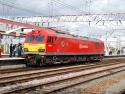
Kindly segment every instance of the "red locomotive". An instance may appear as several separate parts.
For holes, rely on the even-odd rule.
[[[54,29],[46,28],[47,29],[34,30],[26,35],[26,37],[24,45],[24,50],[26,58],[27,64],[28,65],[37,65],[39,66],[47,64],[60,63],[77,62],[85,61],[96,60],[102,60],[102,59],[104,55],[104,43],[100,40],[90,38],[81,36],[77,36]]]

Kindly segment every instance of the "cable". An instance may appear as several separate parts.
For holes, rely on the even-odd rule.
[[[40,16],[41,13],[35,11],[25,8],[19,6],[9,1],[5,2],[7,1],[4,1],[0,0],[0,4],[7,6],[12,8],[21,10],[32,13],[39,14]],[[42,14],[43,14],[43,13],[42,12]]]
[[[62,5],[64,7],[66,7],[76,11],[80,13],[86,12],[84,11],[79,9],[71,5],[65,3],[59,0],[55,1],[57,0],[53,0],[55,4],[56,3]]]

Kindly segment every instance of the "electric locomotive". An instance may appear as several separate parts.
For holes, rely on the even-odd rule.
[[[27,33],[24,44],[24,54],[27,62],[26,64],[27,66],[34,65],[40,66],[48,64],[62,63],[77,62],[87,61],[100,60],[100,61],[103,59],[104,55],[104,42],[100,40],[97,39],[80,36],[76,36],[68,33],[62,32],[58,30],[50,28],[46,28],[44,29],[34,30],[31,32]]]

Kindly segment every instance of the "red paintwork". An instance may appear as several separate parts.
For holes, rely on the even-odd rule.
[[[41,34],[41,35],[45,35],[45,39],[44,42],[46,45],[46,50],[45,48],[46,53],[54,53],[58,54],[59,53],[68,54],[72,53],[70,54],[83,54],[81,53],[86,54],[104,54],[104,44],[101,40],[97,40],[99,41],[99,45],[97,49],[96,46],[96,42],[91,40],[92,41],[88,40],[83,40],[71,38],[62,37],[58,36],[57,35],[55,32],[55,31],[48,29],[44,30],[36,30],[28,33],[27,35],[32,35],[32,34],[36,35]],[[57,37],[57,40],[53,43],[47,43],[48,36],[53,36]],[[65,33],[64,35],[66,35]],[[33,43],[35,43],[34,41]]]

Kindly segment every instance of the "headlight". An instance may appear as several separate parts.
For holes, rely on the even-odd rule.
[[[28,52],[28,48],[24,48],[24,52]]]
[[[44,52],[46,50],[44,49],[38,49],[39,52]]]

